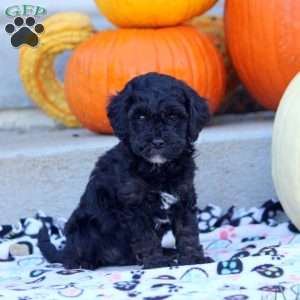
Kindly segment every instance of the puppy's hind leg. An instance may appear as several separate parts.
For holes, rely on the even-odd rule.
[[[147,215],[144,214],[142,209],[133,207],[129,210],[127,210],[126,217],[126,221],[130,234],[130,243],[133,253],[140,264],[142,264],[145,269],[162,267],[174,265],[174,260],[170,257],[164,256],[163,250],[161,246],[161,240],[154,230],[150,220],[148,219]]]
[[[123,265],[128,265],[134,263],[132,252],[130,246],[128,234],[120,224],[111,207],[111,202],[112,196],[109,189],[103,186],[97,185],[92,179],[88,184],[85,192],[81,199],[79,206],[72,214],[65,227],[66,243],[63,260],[65,267],[80,267],[88,269],[95,269],[102,266]]]
[[[129,265],[135,264],[136,262],[133,256],[130,246],[128,234],[120,225],[112,213],[104,208],[96,214],[93,214],[81,211],[74,214],[72,216],[66,227],[66,231],[67,241],[64,253],[64,266],[67,268],[74,267],[80,267],[86,269],[94,269],[106,266]]]
[[[117,227],[116,229],[108,234],[102,235],[102,241],[99,245],[99,254],[101,257],[101,262],[103,266],[120,266],[133,265],[137,264],[137,261],[130,246],[130,239],[128,236],[128,232],[124,232],[123,229]]]

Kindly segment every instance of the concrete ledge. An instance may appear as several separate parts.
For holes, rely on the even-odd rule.
[[[60,130],[50,129],[25,132],[15,131],[0,131],[0,216],[1,222],[15,222],[19,217],[31,215],[39,209],[53,215],[68,216],[78,202],[97,157],[117,143],[117,139],[111,136],[101,136],[93,134],[83,129],[73,130]],[[196,178],[195,183],[199,199],[199,205],[203,206],[208,203],[213,203],[226,207],[233,205],[247,207],[260,204],[264,201],[275,196],[272,184],[270,166],[270,152],[272,125],[272,115],[257,115],[253,117],[245,116],[241,122],[230,121],[230,117],[222,118],[216,118],[213,124],[204,130],[196,144],[197,152],[196,161],[199,169]]]
[[[18,131],[22,132],[43,130],[47,130],[49,131],[59,129],[66,129],[63,125],[58,123],[51,118],[46,115],[41,109],[37,108],[16,108],[14,109],[6,109],[0,110],[0,131]],[[222,126],[226,124],[231,124],[231,125],[243,123],[248,122],[254,122],[252,123],[261,122],[272,121],[274,118],[274,113],[270,111],[262,111],[262,112],[243,114],[222,115],[214,116],[211,121],[211,126]]]
[[[45,114],[39,109],[29,108],[31,109],[12,109],[0,110],[0,131],[9,130],[22,131],[37,130],[46,129],[47,130],[63,128],[63,126],[59,124]]]

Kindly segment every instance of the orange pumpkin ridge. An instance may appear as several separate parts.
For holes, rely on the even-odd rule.
[[[297,20],[300,18],[300,2],[292,0],[274,0],[270,1],[252,0],[227,0],[225,4],[225,34],[227,45],[231,59],[240,78],[248,89],[261,105],[273,110],[277,109],[280,99],[285,89],[290,81],[300,69],[300,40],[296,38],[300,35],[300,27]]]
[[[112,133],[106,110],[110,97],[122,89],[129,80],[136,76],[150,72],[158,72],[170,75],[185,81],[190,85],[201,95],[208,99],[211,111],[214,112],[218,109],[225,90],[225,74],[223,60],[209,39],[191,26],[180,26],[157,29],[123,29],[99,32],[81,44],[73,53],[68,63],[65,76],[65,93],[71,110],[78,119],[82,125],[96,132],[107,133]]]

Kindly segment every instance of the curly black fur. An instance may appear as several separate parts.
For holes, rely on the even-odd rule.
[[[133,78],[120,93],[113,97],[108,109],[108,114],[115,133],[120,140],[119,144],[100,157],[91,175],[85,191],[78,206],[72,214],[65,226],[66,244],[62,251],[58,251],[50,242],[46,228],[39,233],[39,248],[49,262],[61,262],[67,268],[81,268],[94,269],[101,266],[142,264],[145,268],[170,265],[174,261],[169,257],[164,255],[161,245],[161,235],[157,224],[169,221],[176,239],[177,258],[179,264],[192,264],[204,262],[203,250],[199,244],[196,214],[196,196],[193,183],[195,168],[193,157],[194,152],[193,143],[209,118],[207,102],[185,83],[169,76],[152,73]],[[178,200],[164,208],[161,195],[162,191]]]

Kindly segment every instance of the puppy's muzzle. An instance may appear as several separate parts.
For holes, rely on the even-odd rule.
[[[165,144],[164,140],[157,138],[159,139],[153,139],[152,144],[153,147],[157,149],[161,149]]]

